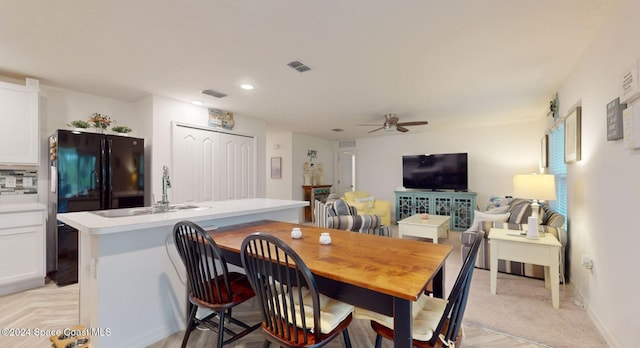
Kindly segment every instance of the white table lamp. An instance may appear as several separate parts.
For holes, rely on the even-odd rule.
[[[523,175],[518,175],[514,176],[514,197],[527,198],[534,200],[531,205],[532,213],[528,220],[527,238],[534,239],[538,239],[538,220],[539,206],[538,201],[541,200],[547,201],[556,199],[555,179],[554,175],[548,174],[527,174]]]

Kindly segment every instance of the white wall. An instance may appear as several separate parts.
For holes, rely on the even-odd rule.
[[[266,187],[266,197],[277,199],[294,199],[293,193],[292,178],[294,172],[293,167],[292,142],[293,134],[288,131],[283,131],[267,127],[266,153],[267,163],[265,175],[267,184]],[[280,179],[272,179],[270,174],[270,159],[274,157],[280,157],[282,160],[282,166],[281,170],[282,176]],[[301,199],[297,197],[295,199]]]
[[[468,153],[469,169],[469,190],[478,193],[477,203],[483,209],[492,195],[513,195],[512,181],[515,174],[529,173],[539,171],[540,141],[544,133],[540,120],[514,124],[490,125],[483,127],[433,128],[426,132],[402,134],[356,139],[356,189],[367,191],[374,197],[391,201],[393,206],[392,220],[395,220],[395,189],[402,186],[402,155],[411,155],[429,153],[447,153],[464,152]]]
[[[638,274],[637,248],[640,243],[640,235],[635,219],[640,207],[640,150],[626,150],[622,140],[606,141],[606,105],[620,95],[620,75],[640,58],[640,27],[637,19],[640,14],[640,2],[622,0],[613,3],[612,11],[592,45],[585,53],[581,61],[559,91],[560,115],[565,116],[575,104],[582,104],[582,161],[568,165],[568,195],[570,258],[570,281],[582,297],[592,318],[605,334],[611,346],[624,347],[637,346],[640,341],[640,317],[637,312],[640,307],[635,278]],[[587,271],[580,266],[582,254],[590,255],[594,261],[593,271]]]
[[[136,137],[140,137],[144,124],[143,119],[137,117],[133,103],[88,94],[54,87],[41,86],[40,99],[41,132],[47,135],[51,135],[56,129],[69,129],[67,124],[74,120],[82,120],[86,121],[96,112],[101,114],[110,116],[111,120],[116,122],[111,125],[117,125],[128,126],[134,130],[129,135]],[[110,126],[107,132],[110,132]]]
[[[293,197],[290,199],[299,200],[303,200],[303,191],[302,187],[304,183],[303,172],[304,163],[309,161],[309,157],[307,156],[308,150],[317,150],[317,158],[313,159],[314,164],[322,163],[324,171],[323,185],[334,185],[334,167],[335,143],[336,142],[299,133],[293,133],[292,150],[292,188]],[[301,221],[304,221],[303,211],[301,211]]]
[[[172,165],[171,152],[171,123],[174,121],[201,126],[208,127],[208,108],[178,101],[160,96],[153,96],[153,145],[151,169],[151,190],[156,198],[161,197],[162,193],[161,187],[162,167],[167,164],[171,172]],[[234,115],[235,124],[232,133],[255,136],[256,142],[256,167],[257,173],[265,173],[266,163],[266,139],[265,122],[245,117]],[[258,197],[265,197],[266,187],[265,175],[256,175],[256,192]]]

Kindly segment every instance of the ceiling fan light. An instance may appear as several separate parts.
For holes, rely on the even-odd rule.
[[[391,132],[395,132],[397,129],[397,125],[395,124],[391,124],[393,125],[387,125],[384,127],[385,131]]]

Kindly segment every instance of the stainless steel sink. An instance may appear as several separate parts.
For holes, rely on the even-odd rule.
[[[160,207],[146,207],[134,208],[116,209],[108,210],[92,211],[91,213],[107,218],[126,217],[142,215],[160,214],[183,211],[188,210],[202,210],[211,208],[209,207],[203,207],[194,205],[184,204],[176,204],[174,205],[170,205],[168,210],[164,210]]]
[[[177,204],[175,205],[170,205],[169,207],[169,211],[175,210],[180,211],[180,210],[193,209],[204,208],[202,209],[210,208],[208,207],[202,207],[193,205],[185,204]]]

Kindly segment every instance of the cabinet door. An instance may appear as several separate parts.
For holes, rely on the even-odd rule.
[[[433,205],[432,203],[432,199],[433,198],[428,195],[416,195],[412,198],[414,199],[413,205],[414,205],[413,213],[409,215],[427,213],[432,214],[435,212],[431,211]]]
[[[38,145],[39,141],[38,120],[38,92],[36,88],[28,87],[0,82],[0,122],[3,126],[0,129],[0,164],[28,164],[37,165],[39,161],[39,149]]]
[[[435,198],[434,196],[434,208],[432,213],[436,215],[442,215],[451,216],[452,211],[451,206],[452,208],[452,198],[450,197],[440,197],[436,196]]]
[[[454,204],[454,208],[452,212],[451,225],[452,223],[452,229],[457,230],[464,230],[468,229],[471,225],[473,221],[473,213],[475,208],[474,199],[465,197],[453,197]]]
[[[44,283],[44,221],[42,212],[18,212],[12,213],[0,214],[0,258],[0,286],[36,278],[40,278]]]
[[[396,210],[397,212],[396,221],[399,221],[412,215],[414,210],[413,203],[413,196],[411,195],[397,194]]]

